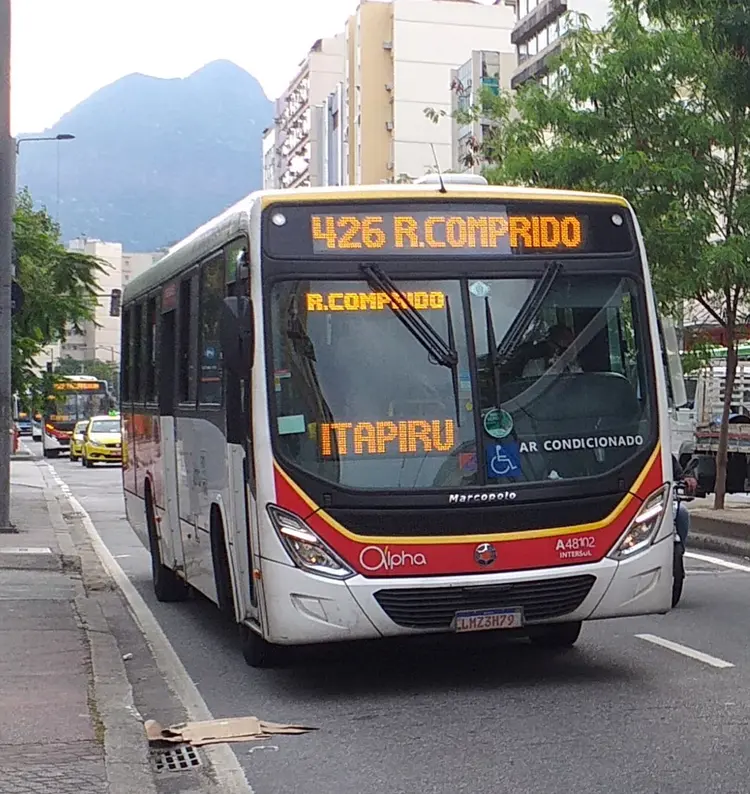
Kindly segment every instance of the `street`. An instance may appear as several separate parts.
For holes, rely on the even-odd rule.
[[[494,636],[475,642],[378,643],[364,647],[337,647],[297,654],[296,663],[282,670],[253,670],[244,664],[232,626],[222,621],[213,605],[195,599],[183,604],[159,604],[152,594],[149,556],[125,521],[119,468],[99,466],[90,471],[64,457],[49,462],[89,514],[102,539],[149,606],[215,717],[255,715],[262,719],[311,726],[320,729],[307,735],[279,737],[263,744],[236,744],[232,746],[256,794],[460,794],[595,792],[627,791],[631,794],[739,793],[747,791],[750,767],[750,561],[690,552],[683,601],[669,615],[585,624],[578,646],[569,653],[551,657],[530,646],[498,644]],[[40,444],[24,441],[38,455]]]

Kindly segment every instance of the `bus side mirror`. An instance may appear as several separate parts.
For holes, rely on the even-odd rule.
[[[676,329],[672,320],[666,317],[661,319],[659,324],[662,340],[664,361],[670,400],[674,408],[679,408],[685,406],[687,402],[687,397]]]
[[[252,305],[250,299],[246,296],[224,298],[222,309],[220,327],[220,338],[224,365],[232,374],[241,379],[247,379],[253,364],[254,340],[254,322]]]

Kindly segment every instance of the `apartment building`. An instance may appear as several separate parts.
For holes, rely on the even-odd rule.
[[[323,143],[318,138],[319,126],[312,123],[313,107],[325,102],[330,93],[343,81],[345,57],[346,36],[342,33],[334,37],[320,39],[314,43],[304,60],[300,64],[296,75],[282,95],[275,101],[274,125],[265,131],[263,141],[264,173],[264,186],[270,188],[284,188],[321,184],[318,150]]]
[[[544,80],[549,78],[550,61],[560,53],[563,38],[568,26],[567,16],[569,12],[584,14],[588,17],[590,26],[594,29],[602,28],[607,22],[610,12],[610,0],[517,0],[516,12],[517,20],[512,32],[511,40],[517,51],[517,67],[511,79],[511,88],[516,89],[530,80]]]
[[[496,51],[473,51],[469,60],[458,68],[451,71],[451,94],[452,148],[451,169],[455,172],[481,173],[482,163],[477,154],[480,147],[491,126],[490,120],[483,118],[467,120],[460,118],[462,111],[467,111],[479,105],[483,91],[489,91],[496,95],[509,90],[511,77],[516,67],[516,55],[512,53],[504,53]]]
[[[95,256],[107,264],[106,271],[99,276],[99,289],[94,321],[83,324],[80,332],[71,329],[65,342],[51,346],[37,362],[42,369],[62,357],[70,357],[82,361],[97,359],[104,361],[119,362],[120,352],[120,317],[110,317],[110,303],[113,288],[121,290],[130,280],[150,267],[162,256],[164,252],[144,253],[124,253],[121,244],[86,238],[78,238],[68,243],[68,249]]]
[[[316,42],[290,86],[277,101],[275,124],[263,134],[264,187],[292,187],[302,185],[371,184],[421,176],[435,167],[435,155],[442,170],[451,168],[453,132],[449,118],[435,125],[423,112],[428,106],[449,113],[452,106],[451,71],[472,57],[473,51],[490,50],[516,57],[509,37],[516,22],[515,0],[497,0],[492,4],[466,0],[361,0],[339,36]]]

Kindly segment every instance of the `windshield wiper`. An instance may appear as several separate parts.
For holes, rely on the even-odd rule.
[[[455,336],[449,299],[446,295],[446,314],[448,337],[447,342],[412,304],[391,278],[378,265],[361,265],[361,269],[371,289],[390,295],[396,295],[403,305],[397,308],[392,301],[388,301],[388,306],[397,318],[423,347],[427,352],[430,359],[439,365],[450,369],[457,422],[460,427],[460,411],[458,369],[458,353],[455,346]]]
[[[489,296],[485,297],[485,307],[489,361],[492,367],[495,392],[495,405],[499,408],[500,398],[500,385],[499,370],[500,366],[511,358],[518,348],[530,324],[542,305],[562,269],[562,263],[558,261],[550,261],[546,266],[543,273],[527,297],[500,344],[496,347],[496,338]]]

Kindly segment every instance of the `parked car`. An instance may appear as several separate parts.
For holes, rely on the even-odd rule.
[[[84,435],[89,422],[88,420],[79,420],[75,425],[72,432],[70,444],[70,461],[75,462],[82,458],[84,438]]]
[[[96,462],[117,463],[122,463],[122,441],[120,419],[119,415],[98,415],[90,419],[84,433],[83,445],[81,459],[82,465],[88,468],[92,468]]]

